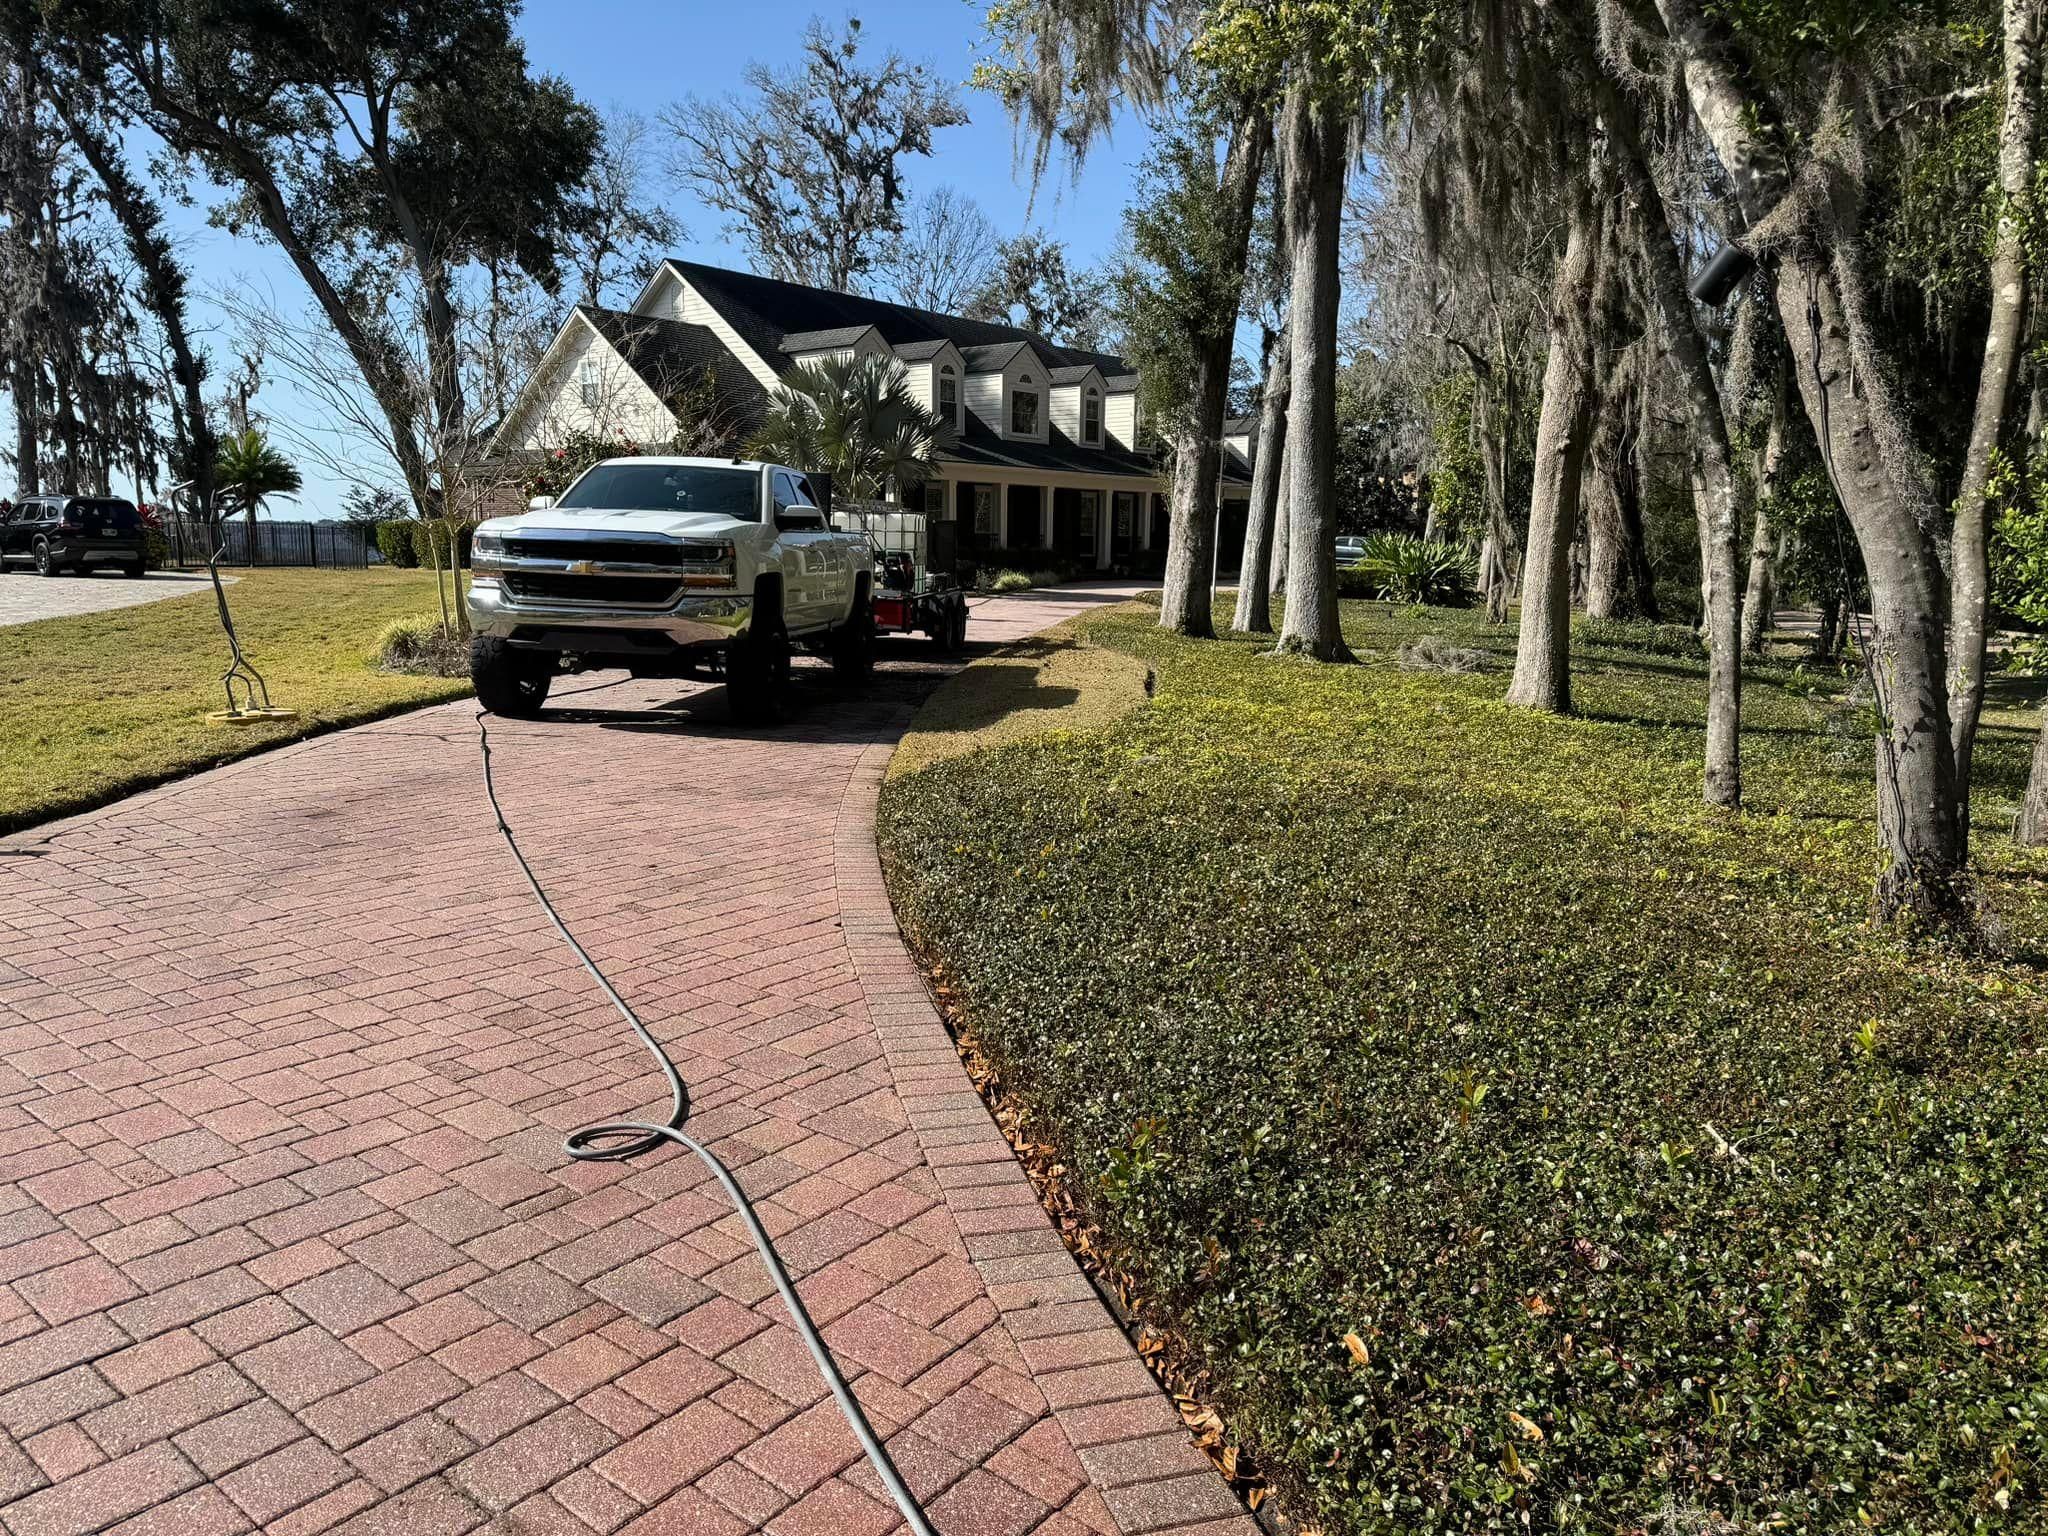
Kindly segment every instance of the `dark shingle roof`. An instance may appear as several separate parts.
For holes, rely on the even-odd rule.
[[[1069,385],[1081,383],[1091,371],[1100,372],[1099,368],[1090,362],[1056,367],[1050,370],[1050,382],[1055,385]]]
[[[873,327],[867,324],[858,324],[817,331],[793,332],[782,337],[782,349],[789,354],[850,347]]]
[[[906,361],[923,361],[934,357],[949,344],[945,338],[896,344],[893,349],[898,357]]]
[[[1129,365],[1115,356],[1056,346],[1025,329],[1002,323],[948,316],[864,296],[815,288],[677,259],[670,263],[778,375],[790,366],[784,341],[795,334],[874,326],[891,347],[950,339],[964,354],[975,347],[1028,343],[1053,367],[1095,363],[1106,373],[1129,373]]]
[[[644,316],[579,304],[577,308],[665,405],[696,384],[708,370],[715,375],[718,396],[728,408],[756,420],[768,401],[766,392],[710,329],[670,319]]]
[[[1015,468],[1156,478],[1163,470],[1151,455],[1131,452],[1111,442],[1099,449],[1084,447],[1054,427],[1050,429],[1048,442],[1044,444],[1002,438],[969,412],[967,430],[955,442],[941,446],[939,457],[949,461],[999,468]]]

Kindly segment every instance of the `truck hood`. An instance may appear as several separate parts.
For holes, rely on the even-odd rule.
[[[719,514],[639,511],[574,508],[554,508],[546,511],[490,520],[480,526],[480,530],[507,537],[551,530],[585,533],[623,533],[660,534],[680,538],[731,536],[735,531],[759,526]]]

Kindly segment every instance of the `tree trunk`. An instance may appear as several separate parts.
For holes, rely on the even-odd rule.
[[[2001,206],[1990,269],[1991,310],[1972,424],[1952,533],[1951,641],[1949,686],[1958,836],[1967,849],[1973,747],[1984,693],[1989,596],[1987,485],[2006,414],[2027,306],[2028,260],[2025,237],[2030,193],[2035,174],[2036,106],[2045,0],[2004,0],[2004,91],[1999,160]]]
[[[13,360],[10,383],[15,417],[16,486],[18,495],[38,495],[41,489],[40,446],[40,378],[37,364],[25,347]]]
[[[1284,438],[1278,454],[1278,482],[1275,489],[1274,532],[1270,580],[1270,595],[1277,596],[1285,592],[1287,567],[1291,558],[1290,532],[1292,523],[1288,499],[1288,487],[1290,483],[1293,435],[1290,431]]]
[[[1878,823],[1887,863],[1877,882],[1874,909],[1885,920],[1909,916],[1949,929],[1973,927],[1975,915],[1955,803],[1955,767],[1948,706],[1940,553],[1922,525],[1933,498],[1909,452],[1896,468],[1880,450],[1878,424],[1917,448],[1896,384],[1879,368],[1856,366],[1877,350],[1867,337],[1853,336],[1843,285],[1861,281],[1809,243],[1780,260],[1774,284],[1776,305],[1794,358],[1801,396],[1865,561],[1875,626],[1865,652],[1883,721],[1876,742]],[[1656,0],[1683,65],[1690,101],[1753,227],[1777,207],[1790,184],[1784,157],[1767,131],[1768,105],[1733,72],[1731,41],[1695,0]],[[1833,211],[1853,236],[1856,214],[1848,189]],[[1870,295],[1858,288],[1850,293],[1857,313],[1871,313]]]
[[[1229,286],[1228,316],[1198,340],[1191,420],[1174,435],[1174,465],[1166,571],[1162,593],[1160,626],[1186,636],[1214,637],[1213,605],[1221,463],[1221,441],[1234,345],[1237,296],[1246,264],[1261,171],[1270,134],[1270,121],[1266,112],[1247,112],[1234,127],[1217,194],[1225,208],[1225,247],[1218,257],[1236,277]]]
[[[1704,614],[1709,650],[1709,669],[1703,794],[1706,803],[1731,809],[1740,805],[1740,705],[1742,630],[1739,566],[1739,489],[1723,406],[1678,257],[1671,220],[1626,106],[1604,74],[1595,75],[1622,181],[1642,226],[1647,285],[1660,336],[1684,389],[1694,457],[1705,593]]]
[[[1276,521],[1288,419],[1292,353],[1284,329],[1269,348],[1268,370],[1260,405],[1259,429],[1233,628],[1244,633],[1271,633],[1270,596]]]
[[[1339,627],[1334,544],[1335,362],[1339,293],[1338,246],[1348,156],[1347,125],[1334,105],[1313,99],[1307,85],[1297,81],[1284,108],[1287,136],[1284,187],[1290,243],[1291,389],[1286,493],[1290,543],[1284,623],[1276,650],[1325,660],[1350,659]]]
[[[1569,561],[1594,408],[1591,338],[1587,323],[1596,291],[1596,257],[1600,242],[1599,211],[1588,188],[1580,188],[1570,209],[1567,242],[1554,278],[1547,324],[1548,346],[1538,430],[1516,663],[1507,695],[1509,703],[1560,713],[1570,710],[1569,649]]]
[[[2024,800],[2014,833],[2015,841],[2023,846],[2034,847],[2048,846],[2048,722],[2044,722],[2043,728],[2037,733]]]
[[[1586,566],[1584,607],[1589,617],[1608,619],[1647,619],[1655,614],[1643,524],[1633,388],[1604,391],[1589,449],[1588,472],[1581,491],[1586,520]]]
[[[1776,580],[1780,538],[1770,521],[1770,508],[1779,490],[1786,436],[1786,387],[1781,363],[1772,414],[1757,475],[1757,495],[1747,587],[1743,607],[1743,649],[1749,653],[1762,655],[1774,615],[1777,595]]]

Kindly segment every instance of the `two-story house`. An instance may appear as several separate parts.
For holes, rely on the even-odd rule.
[[[1165,471],[1141,421],[1136,375],[1120,357],[1053,345],[1029,331],[678,260],[666,261],[627,312],[579,306],[571,313],[495,436],[492,456],[517,458],[547,451],[575,432],[620,433],[658,452],[681,425],[674,407],[712,378],[722,412],[743,437],[764,413],[779,379],[800,363],[835,355],[881,353],[899,360],[913,394],[939,417],[938,476],[913,497],[932,517],[956,521],[960,546],[968,550],[1051,551],[1086,568],[1145,568],[1163,561],[1167,530]],[[1249,466],[1242,456],[1226,450],[1223,495],[1241,501],[1249,494]]]

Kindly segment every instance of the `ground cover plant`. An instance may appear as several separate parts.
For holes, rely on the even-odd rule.
[[[1536,716],[1501,703],[1513,638],[1469,613],[1346,603],[1345,634],[1365,665],[1323,668],[1260,656],[1253,641],[1188,642],[1129,607],[1084,618],[1079,633],[1153,667],[1154,701],[1104,729],[1037,737],[891,780],[879,828],[899,914],[1087,1200],[1107,1248],[1163,1323],[1198,1348],[1222,1407],[1296,1516],[1331,1532],[2039,1531],[2048,1404],[2048,1100],[2038,959],[2048,927],[2048,871],[2003,838],[2031,738],[2009,717],[1983,742],[1975,835],[2015,953],[1994,960],[1905,946],[1865,925],[1874,862],[1869,756],[1835,751],[1836,684],[1781,665],[1753,670],[1744,696],[1750,814],[1730,819],[1698,803],[1705,661],[1592,647],[1574,665],[1579,718]],[[1493,667],[1463,676],[1402,670],[1398,653],[1423,634],[1495,654]]]
[[[204,713],[224,707],[217,679],[226,657],[210,590],[127,609],[0,628],[0,832],[107,802],[137,789],[303,736],[468,692],[467,680],[403,675],[373,668],[370,657],[385,626],[433,605],[433,574],[416,570],[334,571],[260,568],[237,573],[229,591],[238,631],[278,704],[300,712],[292,723],[228,727],[206,724]]]

